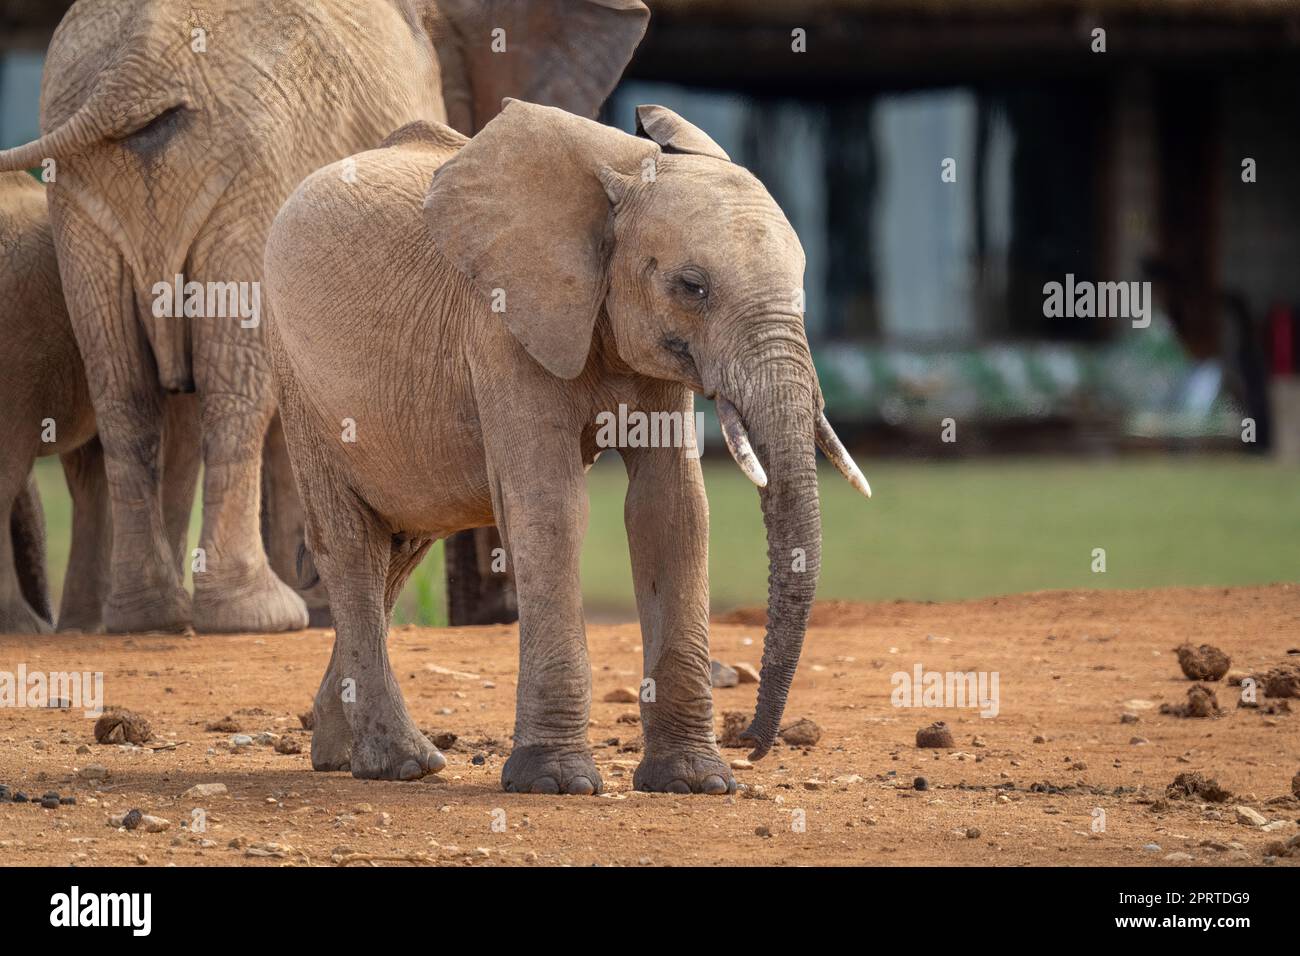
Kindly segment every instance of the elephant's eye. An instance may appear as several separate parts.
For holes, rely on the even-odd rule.
[[[708,279],[701,271],[688,268],[676,274],[673,278],[674,289],[682,298],[695,303],[703,302],[709,295]]]

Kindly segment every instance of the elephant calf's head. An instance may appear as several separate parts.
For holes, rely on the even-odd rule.
[[[769,574],[768,620],[757,714],[747,733],[759,757],[773,744],[800,652],[820,566],[820,523],[814,447],[819,443],[849,480],[869,495],[864,480],[826,423],[803,323],[802,289],[804,254],[793,229],[764,186],[701,131],[662,106],[640,106],[636,136],[550,108],[509,100],[504,110],[434,176],[424,207],[437,249],[494,302],[511,332],[535,360],[558,377],[572,379],[585,369],[600,309],[606,309],[619,357],[645,376],[682,382],[716,402],[728,447],[745,473],[759,486],[768,542]]]

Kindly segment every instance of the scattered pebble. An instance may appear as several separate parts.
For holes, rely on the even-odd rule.
[[[636,690],[626,687],[612,689],[603,696],[603,701],[609,703],[636,703],[640,700]]]
[[[926,778],[918,776],[913,780],[913,789],[917,791],[925,791],[929,789],[929,784]]]
[[[739,679],[737,671],[731,667],[716,660],[711,660],[710,665],[712,686],[716,688],[727,688],[737,686]]]
[[[230,714],[218,720],[208,723],[205,727],[205,732],[237,733],[244,729],[239,722]]]
[[[1252,826],[1261,827],[1269,822],[1262,814],[1250,807],[1242,805],[1238,805],[1233,808],[1235,812],[1237,822],[1241,824]]]
[[[731,665],[736,674],[740,684],[756,684],[760,682],[760,672],[748,663],[736,663]]]
[[[216,782],[204,783],[194,785],[182,794],[183,798],[201,799],[215,796],[228,795],[228,788],[224,783]]]

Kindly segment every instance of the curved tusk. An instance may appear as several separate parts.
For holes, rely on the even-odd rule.
[[[768,480],[765,472],[754,453],[750,444],[746,430],[736,409],[729,401],[719,394],[715,398],[716,408],[727,448],[741,470],[757,487],[762,488],[767,486]]]
[[[871,498],[872,494],[869,483],[852,459],[822,412],[819,416],[816,428],[816,444],[850,484],[867,498]]]

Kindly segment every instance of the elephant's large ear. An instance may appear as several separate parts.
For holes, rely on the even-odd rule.
[[[480,130],[498,112],[503,98],[509,97],[561,108],[591,118],[615,86],[646,29],[650,12],[641,0],[435,0],[439,16],[433,34],[442,72],[443,94],[450,125],[468,135]]]
[[[612,244],[609,184],[632,181],[660,153],[656,144],[558,109],[510,100],[503,111],[435,173],[424,203],[426,222],[437,251],[463,273],[501,315],[510,331],[536,361],[561,378],[575,378],[585,366],[595,322],[608,288],[607,267]]]
[[[637,135],[653,140],[667,153],[682,153],[708,156],[730,162],[730,156],[704,132],[671,110],[659,105],[639,105],[637,109]]]

